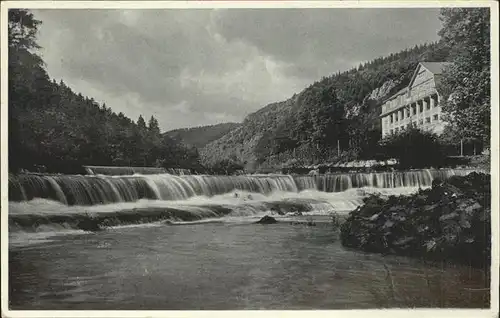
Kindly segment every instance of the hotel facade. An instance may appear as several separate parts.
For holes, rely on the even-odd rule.
[[[437,134],[441,134],[444,129],[445,123],[442,119],[441,102],[441,97],[436,88],[438,82],[444,67],[449,64],[444,62],[420,62],[417,67],[408,86],[390,97],[383,103],[380,117],[382,124],[382,138],[392,134],[396,134],[402,130],[413,125],[423,130],[431,131]]]

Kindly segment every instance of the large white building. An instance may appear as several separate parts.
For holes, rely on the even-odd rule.
[[[421,62],[417,67],[408,86],[387,99],[382,106],[381,116],[382,124],[382,137],[398,132],[412,124],[424,130],[429,130],[437,134],[442,134],[445,124],[441,117],[441,98],[435,86],[438,82],[443,69],[448,63],[440,62]]]

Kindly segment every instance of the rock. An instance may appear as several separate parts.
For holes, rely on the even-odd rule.
[[[78,221],[77,227],[82,230],[87,231],[93,232],[100,231],[102,230],[99,225],[95,220],[91,219],[85,219],[79,222]]]
[[[275,206],[276,207],[272,207],[270,208],[271,214],[285,215],[283,214],[285,214],[279,207]]]
[[[383,254],[390,253],[432,259],[449,259],[480,267],[490,263],[491,239],[491,199],[490,176],[473,173],[461,177],[456,176],[444,181],[436,181],[433,188],[420,191],[414,195],[383,198],[373,195],[364,199],[364,204],[351,212],[341,227],[340,239],[343,246]]]
[[[383,227],[386,228],[391,228],[394,224],[395,223],[390,220],[387,220],[384,225]]]
[[[449,220],[454,219],[459,216],[459,214],[455,212],[454,212],[447,214],[443,215],[438,219],[441,221],[445,221]]]
[[[256,224],[273,224],[277,223],[277,220],[275,218],[265,215],[267,216],[265,216],[255,223]]]

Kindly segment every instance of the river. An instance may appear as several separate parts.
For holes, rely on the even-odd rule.
[[[264,309],[353,309],[391,307],[448,307],[485,308],[489,306],[489,292],[483,290],[489,281],[482,270],[451,264],[431,264],[418,259],[364,253],[343,248],[338,240],[338,232],[330,222],[330,213],[344,215],[361,204],[366,194],[375,192],[384,195],[412,193],[420,187],[429,187],[434,177],[444,178],[468,171],[448,170],[444,171],[419,171],[406,173],[357,174],[326,176],[243,176],[239,177],[151,175],[147,176],[13,176],[9,178],[9,301],[11,309],[125,309],[129,310]],[[88,233],[80,224],[89,219],[106,230]],[[267,225],[254,224],[261,216],[273,214],[280,223]],[[291,222],[315,220],[316,227]],[[302,216],[290,215],[302,211]]]

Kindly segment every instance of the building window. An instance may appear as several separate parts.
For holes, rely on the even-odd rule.
[[[439,118],[438,114],[435,114],[433,118],[434,121],[438,121],[439,119]]]
[[[393,121],[393,114],[392,114],[388,117],[390,117],[390,122],[392,125]]]
[[[420,104],[419,107],[420,114],[421,113],[423,112],[423,104]]]
[[[398,112],[394,113],[395,117],[395,121],[397,122],[398,120],[398,113],[396,113]]]
[[[431,121],[430,117],[426,117],[426,123],[430,123]]]
[[[429,102],[426,103],[426,108],[428,111],[431,107],[430,106],[430,99]]]
[[[412,105],[412,111],[413,115],[416,115],[416,105]]]
[[[401,120],[405,119],[404,118],[404,110],[401,110]]]

